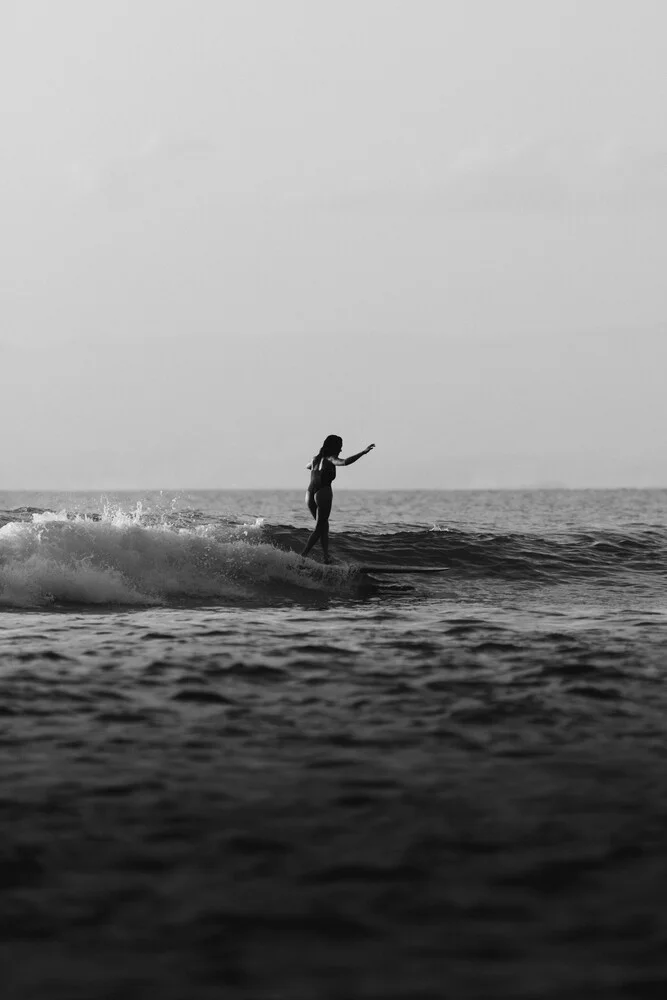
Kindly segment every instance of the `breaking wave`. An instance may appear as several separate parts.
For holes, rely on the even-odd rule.
[[[392,531],[362,530],[335,532],[332,539],[337,565],[327,566],[299,556],[310,528],[264,523],[260,518],[246,525],[222,515],[193,510],[155,514],[138,506],[130,513],[108,507],[96,514],[57,513],[26,507],[0,513],[0,606],[35,607],[63,604],[98,605],[156,605],[183,602],[210,602],[224,604],[255,601],[260,604],[353,590],[361,585],[360,567],[442,570],[447,583],[473,578],[555,582],[582,580],[622,581],[630,574],[650,574],[664,579],[667,562],[667,530],[659,525],[542,534],[481,532],[437,527],[387,525]]]
[[[197,516],[154,521],[139,509],[130,515],[108,510],[97,516],[73,516],[63,513],[40,512],[33,509],[20,511],[21,519],[8,521],[0,529],[0,605],[18,607],[38,607],[56,603],[103,605],[107,604],[154,605],[178,601],[210,601],[228,603],[299,593],[336,590],[349,584],[349,572],[340,568],[323,566],[262,541],[262,522],[243,526],[220,523],[197,523]]]

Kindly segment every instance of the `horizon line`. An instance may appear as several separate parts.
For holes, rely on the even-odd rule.
[[[490,485],[432,487],[426,486],[404,487],[359,487],[337,486],[337,492],[497,492],[530,491],[540,492],[615,491],[627,490],[632,491],[667,490],[667,484],[659,485],[590,485],[544,484],[536,483],[506,486]],[[138,486],[72,487],[0,487],[0,493],[128,493],[147,492],[154,493],[165,492],[174,493],[189,492],[196,493],[219,492],[304,492],[303,487],[241,486],[234,485],[213,487]]]

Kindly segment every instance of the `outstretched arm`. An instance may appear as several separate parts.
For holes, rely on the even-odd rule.
[[[347,466],[352,464],[375,448],[375,444],[371,444],[362,451],[354,455],[344,459],[336,457],[332,457],[328,459],[332,463],[337,466]]]

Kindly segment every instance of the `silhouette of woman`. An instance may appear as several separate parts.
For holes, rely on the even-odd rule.
[[[328,544],[329,540],[329,518],[333,501],[332,483],[336,476],[336,466],[349,466],[376,447],[372,443],[362,451],[345,459],[339,457],[343,444],[342,438],[336,435],[329,435],[325,440],[319,452],[307,467],[311,470],[310,482],[306,494],[306,503],[316,522],[315,528],[311,534],[302,553],[303,557],[307,555],[319,540],[324,554],[324,563],[330,563]]]

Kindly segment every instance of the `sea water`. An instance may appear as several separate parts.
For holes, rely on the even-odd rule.
[[[0,494],[0,959],[4,998],[102,998],[373,998],[658,997],[667,975],[667,756],[666,752],[667,524],[666,491],[381,492],[336,490],[332,520],[332,567],[298,556],[313,525],[299,492],[202,492],[116,494]],[[361,573],[359,566],[412,566],[404,573]]]

